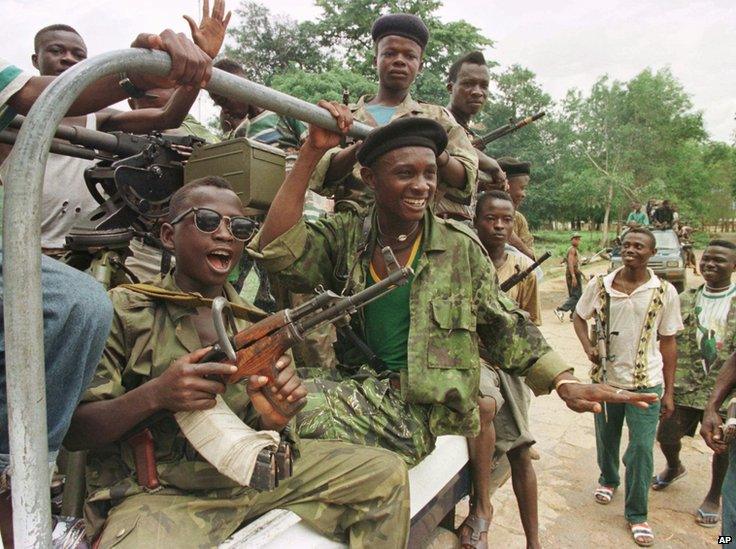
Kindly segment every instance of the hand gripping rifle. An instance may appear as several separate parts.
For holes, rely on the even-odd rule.
[[[484,150],[489,143],[516,131],[546,115],[546,111],[541,111],[513,122],[511,118],[508,124],[495,129],[485,135],[481,136],[473,141],[473,145],[480,150]]]
[[[346,296],[319,289],[315,297],[299,306],[278,312],[230,336],[226,324],[234,325],[234,315],[228,302],[223,297],[212,300],[213,320],[218,341],[201,362],[219,362],[236,364],[237,371],[221,380],[225,383],[236,383],[252,375],[266,376],[269,380],[262,392],[284,417],[293,417],[302,406],[276,398],[270,389],[277,374],[275,364],[282,355],[312,331],[328,323],[346,322],[360,308],[407,282],[413,273],[410,267],[399,267],[390,246],[381,250],[390,272],[383,280],[353,295]],[[176,412],[174,416],[183,434],[198,453],[222,473],[242,485],[261,490],[270,490],[277,486],[279,481],[291,476],[293,455],[287,433],[280,435],[272,431],[256,431],[245,425],[218,395],[214,409],[189,412]],[[123,437],[133,448],[139,484],[148,490],[156,490],[160,484],[157,477],[150,426],[169,414],[163,411],[135,427],[131,435]]]
[[[547,251],[538,259],[528,267],[522,271],[516,273],[500,284],[500,289],[505,292],[507,292],[525,279],[531,274],[545,261],[551,256],[551,252]]]

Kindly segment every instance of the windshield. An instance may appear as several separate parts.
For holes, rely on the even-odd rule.
[[[679,242],[677,237],[675,233],[670,231],[663,232],[655,232],[656,245],[657,249],[679,249]]]

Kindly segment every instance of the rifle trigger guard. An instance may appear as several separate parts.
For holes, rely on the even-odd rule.
[[[229,338],[225,324],[225,313],[227,314],[228,320],[233,326],[235,322],[234,317],[229,303],[225,298],[220,296],[213,299],[212,308],[214,328],[218,338],[218,342],[220,349],[227,357],[230,361],[237,362],[237,356]]]

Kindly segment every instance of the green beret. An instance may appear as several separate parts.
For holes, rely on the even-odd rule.
[[[508,178],[515,175],[530,175],[531,171],[531,162],[521,161],[512,157],[502,157],[497,160],[501,168],[506,174]]]
[[[384,126],[374,129],[365,139],[357,154],[358,161],[364,166],[369,166],[377,159],[384,154],[398,148],[416,146],[431,148],[437,157],[445,150],[448,140],[447,133],[439,123],[431,119],[418,117],[404,117],[396,120]]]
[[[424,50],[427,44],[429,37],[429,32],[423,21],[418,17],[412,14],[402,14],[390,14],[379,17],[374,23],[371,32],[374,43],[377,43],[381,38],[391,35],[400,36],[415,41]]]

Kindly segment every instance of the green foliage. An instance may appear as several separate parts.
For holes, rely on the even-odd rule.
[[[320,99],[324,99],[336,101],[342,101],[342,90],[349,90],[350,100],[354,101],[362,95],[375,93],[377,87],[376,83],[362,75],[345,69],[333,68],[320,73],[312,72],[305,72],[297,68],[292,68],[283,74],[275,76],[272,81],[272,86],[276,89],[280,90],[315,104]]]
[[[647,68],[626,82],[602,76],[586,91],[572,89],[558,104],[543,90],[532,71],[517,64],[492,73],[494,91],[486,108],[476,122],[481,133],[543,109],[548,116],[489,145],[486,152],[495,157],[512,155],[532,162],[532,184],[522,209],[534,229],[551,220],[613,224],[627,215],[631,201],[645,202],[649,197],[668,198],[676,203],[683,219],[696,226],[715,223],[719,218],[732,218],[736,187],[736,143],[715,143],[708,140],[701,113],[693,109],[691,98],[669,69],[654,71]],[[416,98],[437,104],[447,104],[446,73],[453,61],[468,51],[488,49],[494,42],[466,20],[442,22],[438,15],[442,0],[314,0],[321,12],[314,21],[298,22],[253,1],[243,0],[229,34],[235,43],[226,53],[243,64],[249,77],[311,102],[323,98],[341,101],[343,89],[349,89],[351,101],[376,91],[377,79],[373,65],[374,51],[369,29],[381,14],[403,12],[419,15],[430,29],[430,40],[423,57],[423,68],[411,92]]]
[[[226,49],[225,55],[237,61],[244,67],[247,78],[269,85],[274,75],[279,75],[291,67],[303,70],[319,70],[324,67],[328,59],[321,55],[320,51],[312,47],[313,39],[309,23],[300,23],[286,16],[272,14],[268,8],[256,2],[243,1],[239,8],[235,10],[236,22],[227,32],[237,45]]]

